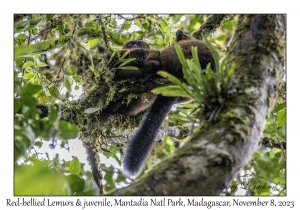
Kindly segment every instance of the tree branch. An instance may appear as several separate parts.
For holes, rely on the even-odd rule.
[[[276,140],[271,138],[265,137],[261,139],[261,143],[264,147],[275,148],[283,150],[286,150],[286,142],[279,142]]]
[[[94,150],[89,142],[84,137],[80,137],[82,138],[83,147],[84,146],[87,152],[87,159],[91,168],[92,174],[95,181],[99,189],[100,193],[100,195],[103,195],[103,187],[102,182],[103,176],[100,170],[98,169],[99,161],[97,157],[97,153],[94,152]]]
[[[106,33],[105,27],[103,22],[102,17],[101,15],[95,15],[95,16],[99,21],[99,22],[103,36],[104,41],[107,48],[108,49],[111,51],[111,49],[109,45],[108,39]]]
[[[233,15],[226,15],[218,14],[220,15],[214,14],[216,15],[211,15],[202,25],[199,30],[194,33],[193,36],[198,39],[202,39],[201,34],[203,34],[206,36],[207,36],[212,33],[219,27],[223,24],[222,23],[233,18]]]

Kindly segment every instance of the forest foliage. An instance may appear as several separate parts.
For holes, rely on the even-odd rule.
[[[70,161],[62,160],[58,154],[53,158],[46,154],[46,158],[41,158],[39,147],[46,143],[52,148],[58,147],[67,148],[68,141],[76,139],[85,128],[61,116],[66,112],[70,112],[69,107],[80,100],[102,81],[108,83],[112,80],[115,67],[111,66],[114,61],[116,51],[120,49],[126,41],[143,38],[154,49],[160,50],[174,43],[176,29],[180,29],[187,33],[191,34],[199,29],[207,19],[209,15],[153,15],[94,15],[42,14],[24,15],[16,14],[14,25],[14,176],[14,195],[97,195],[101,191],[93,179],[91,171],[84,169],[84,164],[75,157]],[[286,124],[285,81],[282,81],[281,86],[277,88],[277,99],[273,109],[268,118],[260,143],[260,148],[229,186],[245,186],[245,195],[286,195]],[[119,166],[108,166],[102,162],[99,166],[103,174],[102,180],[104,194],[116,189],[130,184],[133,180],[126,179],[118,168],[121,164],[122,144],[116,144],[109,142],[98,146],[98,152],[107,157],[114,159]],[[176,109],[169,114],[167,125],[191,129],[200,122],[194,120],[200,105],[196,102],[187,104],[178,105]],[[234,32],[237,16],[226,21],[216,30],[207,39],[222,58]],[[175,151],[181,141],[167,136],[161,144],[162,152],[161,158],[166,156]],[[235,189],[225,186],[219,186],[224,188],[223,195],[235,195]],[[78,99],[72,95],[75,90],[82,90],[82,97]],[[168,87],[159,87],[153,91],[159,93],[168,91]],[[97,107],[86,107],[86,111],[92,113],[98,111]],[[118,67],[123,67],[128,60],[122,60]],[[227,74],[234,74],[230,65]],[[263,183],[270,188],[257,187]],[[194,93],[190,91],[191,97],[197,98]],[[163,72],[159,75],[167,77]],[[192,75],[191,80],[198,76]],[[57,139],[61,143],[57,146]],[[116,137],[122,139],[122,135]]]

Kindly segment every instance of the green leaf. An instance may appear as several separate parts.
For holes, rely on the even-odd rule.
[[[60,137],[67,140],[69,139],[73,139],[77,137],[78,136],[79,128],[78,130],[77,126],[73,125],[70,123],[66,121],[61,121],[63,120],[59,121],[58,128],[59,133],[58,131],[59,138]]]
[[[219,59],[218,54],[215,49],[212,45],[202,33],[201,36],[202,34],[202,38],[209,49],[213,56],[214,61],[216,66],[216,70],[219,71],[220,71],[219,63]]]
[[[48,167],[49,162],[45,161],[38,161],[40,160],[33,161],[32,159],[33,164],[29,165],[24,164],[20,165],[16,163],[14,166],[14,194],[17,196],[31,196],[44,195],[42,196],[49,195],[70,195],[67,190],[64,189],[64,187],[67,183],[66,182],[66,178],[63,174],[59,173]],[[34,188],[32,185],[34,182]]]
[[[155,43],[159,46],[163,46],[164,44],[164,43],[163,39],[161,35],[157,35],[155,36],[156,40],[157,43]]]
[[[32,78],[33,76],[34,78],[34,74],[31,72],[27,73],[26,72],[23,76],[24,79],[28,80]]]
[[[98,42],[99,44],[99,39],[97,38],[90,38],[87,44],[89,50],[90,49],[94,47],[97,46]]]
[[[36,146],[40,148],[41,147],[43,143],[41,141],[37,141],[33,144]]]
[[[68,183],[71,190],[70,194],[77,194],[77,192],[81,192],[84,188],[84,180],[81,178],[75,175],[72,174],[66,177]]]
[[[149,30],[149,26],[148,23],[144,22],[145,23],[142,23],[143,30],[144,29],[148,31]]]
[[[25,105],[29,107],[35,107],[37,103],[36,97],[35,99],[33,96],[29,95],[22,94],[21,100],[23,105]]]
[[[162,32],[166,31],[164,29],[164,22],[162,21],[161,20],[159,24],[160,28],[160,31]]]
[[[35,142],[34,141],[36,138],[35,132],[33,130],[31,126],[25,126],[27,127],[23,127],[22,130],[22,134],[28,138],[31,142]]]
[[[16,160],[21,157],[26,157],[30,144],[31,145],[30,141],[26,138],[24,138],[20,132],[21,131],[19,131],[15,129],[14,132],[15,137],[14,144],[14,161],[18,161]],[[22,140],[20,140],[16,139],[16,135],[17,137],[21,136]]]
[[[64,80],[64,84],[65,88],[69,91],[71,91],[71,85],[68,77],[65,77]]]
[[[186,78],[187,84],[188,84],[192,86],[195,86],[198,82],[198,81],[194,79],[196,79],[194,75],[195,73],[201,71],[199,68],[198,70],[195,64],[192,60],[188,59],[186,59],[186,62],[188,66],[187,70],[186,68],[184,68],[182,69],[184,76],[185,80]]]
[[[67,36],[62,36],[58,39],[50,40],[29,45],[22,46],[14,49],[14,57],[28,57],[39,54],[45,53],[50,50],[60,47],[68,43],[69,41],[69,37]]]
[[[194,31],[198,30],[203,22],[203,15],[196,15],[192,16],[192,17],[188,26],[189,31]]]
[[[30,29],[40,25],[41,24],[45,22],[45,21],[44,17],[39,17],[37,18],[33,18],[29,20],[22,21],[16,24],[14,28],[14,33],[17,33],[24,32]]]
[[[191,97],[191,95],[187,94],[186,91],[184,91],[181,87],[177,86],[168,86],[164,87],[158,87],[150,91],[156,94],[162,94],[164,96],[177,97],[175,96],[187,97]]]
[[[118,69],[129,70],[140,70],[136,67],[132,66],[124,66],[122,67],[118,67]]]
[[[34,63],[32,61],[28,61],[25,63],[24,64],[22,68],[26,68],[29,67],[34,66]]]
[[[280,127],[286,124],[286,109],[283,109],[278,112],[278,113],[276,125],[278,127]]]
[[[225,21],[222,25],[222,28],[224,28],[230,31],[233,31],[233,29],[235,21],[233,20],[227,20],[229,21]]]
[[[230,68],[228,72],[227,73],[227,79],[226,84],[224,81],[224,90],[227,94],[227,92],[229,88],[230,82],[235,70],[236,66],[236,64],[234,63],[232,63]]]
[[[115,153],[113,153],[112,156],[121,167],[121,161]]]
[[[41,67],[48,66],[47,64],[42,62],[38,62],[37,67]]]
[[[164,42],[166,46],[168,46],[170,41],[170,35],[171,34],[167,33],[164,39]]]
[[[219,41],[223,41],[227,39],[227,35],[225,34],[220,35],[217,39]]]
[[[171,74],[167,72],[163,71],[158,71],[157,74],[169,80],[175,84],[181,86],[182,84],[182,82],[177,78]]]
[[[21,95],[33,95],[37,93],[42,90],[42,86],[41,85],[37,85],[29,83],[27,84],[26,84],[22,87],[21,91]]]
[[[120,58],[120,60],[126,59],[124,58],[129,54],[130,50],[127,50],[125,53],[124,52]]]
[[[50,87],[49,90],[49,92],[51,96],[57,99],[60,99],[60,94],[58,88],[57,88],[53,86],[54,87]]]
[[[177,55],[180,61],[180,64],[181,62],[183,68],[188,68],[185,58],[184,54],[183,53],[181,48],[178,43],[175,42],[174,45]]]
[[[77,157],[75,157],[70,163],[70,173],[74,175],[79,175],[81,170],[81,164]]]
[[[122,174],[118,174],[118,176],[116,180],[116,182],[125,182],[126,180],[126,176],[125,178]]]
[[[88,68],[95,74],[97,73],[94,67],[89,65],[88,64]]]
[[[40,84],[40,80],[39,77],[33,76],[35,77],[33,77],[28,81],[33,84],[38,85]]]
[[[191,120],[184,117],[178,114],[169,114],[168,116],[172,122],[180,123],[182,124],[186,123],[190,123],[191,121]]]
[[[195,70],[193,71],[193,75],[190,77],[194,78],[194,80],[193,84],[187,83],[195,87],[198,93],[197,95],[201,94],[199,89],[201,88],[202,93],[203,91],[203,95],[207,95],[208,94],[208,90],[207,85],[206,78],[203,74],[202,71],[203,71],[201,67],[198,55],[198,49],[195,47],[193,47],[191,48],[193,60],[195,64]]]
[[[171,29],[169,25],[168,24],[165,28],[166,33],[167,32],[171,32]]]
[[[108,63],[109,64],[111,62],[115,55],[118,50],[116,48],[111,55],[109,60]],[[129,51],[128,52],[129,54]]]
[[[166,136],[163,143],[163,148],[165,153],[168,154],[169,154],[174,151],[175,147],[171,137],[167,136]]]
[[[132,21],[125,21],[122,25],[121,30],[127,30],[131,27]]]
[[[34,27],[36,28],[33,28],[27,31],[31,34],[36,35],[38,32],[38,28]]]
[[[76,74],[78,70],[75,66],[69,65],[65,67],[67,68],[64,69],[64,73],[69,76],[72,76]]]
[[[115,185],[112,175],[112,172],[106,171],[105,175],[104,176],[104,180],[107,182],[108,186],[106,187],[113,187],[114,189]]]
[[[77,195],[85,196],[86,195],[99,195],[99,189],[97,185],[94,180],[90,180],[92,179],[85,181],[84,188],[82,191],[77,193]]]
[[[26,39],[26,35],[24,34],[19,34],[15,39],[15,43],[16,41],[15,45],[17,42],[17,44],[22,46],[23,45],[25,44]]]
[[[35,70],[31,67],[27,67],[25,70],[27,71],[25,72],[33,72]]]
[[[58,24],[58,30],[61,35],[65,34],[64,33],[64,27],[65,29],[64,24],[60,24],[59,26]]]
[[[51,20],[55,15],[53,14],[46,14],[46,20],[47,22]]]
[[[276,106],[273,111],[274,112],[276,113],[286,108],[286,104],[284,101],[283,103],[276,105]]]
[[[139,19],[135,19],[134,21],[135,25],[137,25],[139,28],[141,25],[141,23]]]
[[[127,59],[122,63],[118,66],[120,67],[125,66],[127,64],[137,59],[135,58],[131,58]]]
[[[14,98],[14,113],[16,113],[20,110],[22,106],[22,102],[20,98]]]
[[[56,105],[55,104],[51,104],[49,107],[50,110],[49,115],[49,121],[50,123],[54,123],[58,117],[58,109]]]
[[[72,76],[72,78],[77,82],[81,82],[81,78],[82,80],[81,76],[77,75]]]
[[[85,27],[90,28],[91,28],[93,27],[93,23],[90,21],[89,21],[85,23]]]
[[[157,74],[165,78],[166,78],[173,83],[179,86],[182,91],[173,90],[176,91],[175,95],[179,94],[183,96],[184,95],[194,98],[193,97],[192,95],[194,95],[191,90],[189,90],[186,84],[182,82],[177,78],[171,74],[167,73],[169,72],[162,71],[158,71]],[[173,94],[169,92],[168,92],[167,94]],[[166,93],[161,93],[164,94]],[[157,91],[156,89],[155,91]]]
[[[110,37],[112,41],[118,45],[122,45],[123,41],[124,40],[120,39],[121,38],[110,31],[106,31],[107,33]]]

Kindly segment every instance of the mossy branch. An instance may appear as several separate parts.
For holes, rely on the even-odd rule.
[[[202,25],[198,31],[194,32],[193,36],[198,39],[202,39],[201,34],[204,34],[204,36],[208,36],[212,33],[219,27],[223,24],[222,23],[233,18],[233,15],[227,14],[216,14],[209,16],[209,17]]]

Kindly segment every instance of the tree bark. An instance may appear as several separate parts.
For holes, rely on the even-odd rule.
[[[208,35],[214,32],[214,31],[222,25],[222,23],[233,18],[233,15],[226,14],[228,15],[222,14],[216,14],[209,16],[209,17],[202,25],[199,30],[194,33],[193,34],[194,37],[198,39],[202,39],[201,34],[203,34],[206,36],[210,36]]]
[[[151,171],[129,186],[116,191],[111,195],[220,195],[223,184],[228,186],[230,182],[247,162],[255,150],[261,137],[267,116],[275,101],[276,84],[282,79],[282,74],[285,69],[285,51],[286,15],[240,15],[234,36],[227,51],[226,58],[229,62],[237,64],[232,81],[231,90],[236,90],[234,96],[226,100],[218,118],[216,122],[204,122],[202,126],[194,131],[190,139],[171,156],[153,167]]]

